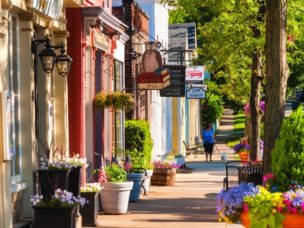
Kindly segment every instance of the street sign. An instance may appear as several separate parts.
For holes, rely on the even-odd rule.
[[[165,66],[169,69],[170,79],[170,85],[160,90],[160,96],[163,97],[184,97],[185,95],[185,66],[177,65],[172,65],[168,66]]]
[[[186,69],[186,79],[184,80],[191,82],[200,81],[204,81],[204,74],[205,70],[204,68],[206,67],[202,66],[187,66]]]
[[[200,87],[196,87],[196,86],[194,87],[190,87],[190,89],[186,90],[186,98],[189,99],[201,99],[205,98],[205,95],[206,91],[202,88]]]

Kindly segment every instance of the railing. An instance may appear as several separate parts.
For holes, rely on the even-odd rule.
[[[226,191],[227,190],[232,187],[241,183],[241,182],[250,183],[250,182],[254,184],[254,185],[258,185],[262,184],[263,168],[262,164],[253,164],[249,162],[245,164],[241,161],[227,161],[229,162],[225,162],[225,175],[226,175],[223,181],[223,187]]]

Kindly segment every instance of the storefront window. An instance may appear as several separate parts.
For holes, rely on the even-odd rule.
[[[11,174],[14,180],[18,181],[20,180],[21,160],[20,134],[20,124],[19,111],[20,113],[19,104],[20,100],[19,91],[19,63],[18,59],[19,53],[18,36],[19,38],[18,31],[18,22],[17,17],[11,15],[8,25],[9,30],[8,37],[9,44],[8,47],[8,57],[9,55],[8,64],[9,71],[8,76],[8,90],[11,95],[12,93],[12,104],[11,102],[13,112],[11,114],[11,123],[12,121],[11,127],[9,133],[6,137],[7,142],[11,151],[13,149],[12,156]]]

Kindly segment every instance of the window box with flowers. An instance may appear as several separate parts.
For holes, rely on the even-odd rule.
[[[158,161],[154,162],[154,166],[153,173],[151,179],[151,185],[164,186],[171,186],[175,184],[176,169],[179,168],[179,165],[177,165],[174,159],[174,157],[170,156],[169,156],[162,162],[163,161]]]
[[[34,213],[34,227],[52,228],[56,227],[57,228],[75,228],[76,224],[77,207],[85,205],[85,199],[81,197],[75,197],[72,193],[65,190],[57,189],[51,199],[46,199],[41,195],[36,195],[31,197],[31,201],[33,205]]]
[[[85,198],[87,203],[82,207],[80,209],[80,213],[82,217],[82,225],[85,226],[91,226],[95,227],[96,225],[96,220],[98,212],[98,202],[99,194],[102,189],[100,183],[96,182],[92,183],[88,183],[84,186],[80,188],[80,196],[84,198]]]

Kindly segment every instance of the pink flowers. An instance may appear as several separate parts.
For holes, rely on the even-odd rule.
[[[274,177],[275,176],[271,173],[268,173],[264,175],[262,179],[264,185],[265,182],[265,185],[267,181],[268,183],[270,179],[271,181]]]
[[[177,162],[171,161],[165,161],[163,162],[159,161],[155,161],[154,163],[154,167],[157,168],[164,168],[162,169],[169,168],[178,168],[181,166],[175,163]]]
[[[244,113],[246,116],[250,116],[250,104],[248,103],[246,103],[244,107]],[[260,101],[259,107],[260,105],[260,109],[264,114],[265,110],[265,101]]]
[[[286,207],[287,212],[292,213],[303,213],[304,211],[304,191],[303,187],[300,188],[292,189],[284,193],[283,194],[283,202]]]

